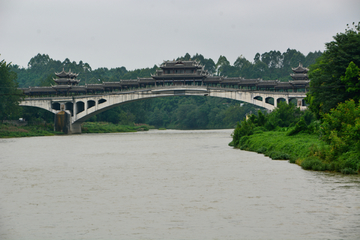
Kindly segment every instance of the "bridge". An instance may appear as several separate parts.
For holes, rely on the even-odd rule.
[[[81,123],[93,116],[99,113],[122,104],[143,99],[172,96],[202,96],[217,97],[231,99],[249,103],[269,110],[270,111],[276,108],[278,103],[281,101],[289,102],[295,100],[299,109],[305,109],[303,100],[306,96],[305,92],[281,92],[271,91],[249,90],[231,88],[188,85],[181,85],[177,86],[156,86],[149,88],[137,89],[125,91],[113,92],[106,92],[99,94],[84,95],[64,96],[40,96],[28,97],[20,102],[20,106],[26,106],[42,108],[55,114],[62,112],[66,112],[69,117],[68,122],[68,133],[81,133]]]
[[[151,78],[140,78],[133,80],[122,80],[111,82],[104,82],[100,84],[87,84],[80,86],[77,78],[78,74],[64,71],[55,74],[58,78],[54,79],[56,85],[49,87],[32,87],[21,89],[27,97],[21,102],[19,106],[28,106],[41,108],[56,114],[55,123],[55,128],[67,133],[81,133],[81,123],[99,113],[128,102],[150,98],[172,96],[205,96],[225,98],[246,102],[272,111],[280,101],[288,102],[295,100],[296,105],[302,109],[306,108],[304,104],[305,93],[309,83],[307,76],[308,69],[300,66],[292,69],[295,74],[291,74],[293,81],[283,82],[276,80],[248,79],[237,77],[230,78],[210,75],[197,61],[165,61]]]

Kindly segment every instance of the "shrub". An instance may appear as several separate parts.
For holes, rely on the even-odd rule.
[[[357,174],[357,172],[351,168],[343,168],[345,169],[341,169],[341,173],[344,174]]]
[[[296,158],[292,156],[291,156],[289,160],[289,163],[296,163]]]
[[[327,170],[328,168],[327,164],[322,162],[320,159],[312,157],[310,157],[305,159],[302,161],[301,166],[302,168],[307,170],[322,171]]]
[[[323,124],[321,125],[322,133],[322,139],[334,147],[338,151],[342,152],[346,152],[347,150],[346,146],[351,146],[358,143],[360,140],[360,105],[356,104],[354,100],[350,100],[339,104],[336,109],[332,109],[329,114],[324,114],[323,119]]]
[[[256,152],[259,153],[263,154],[266,153],[267,149],[267,148],[263,146],[259,148],[259,150],[258,148]]]
[[[273,151],[269,153],[269,157],[274,160],[288,160],[290,159],[290,155],[286,153],[275,151]]]
[[[268,131],[263,127],[256,127],[253,129],[253,133],[255,134],[260,133],[264,133],[262,132]]]
[[[265,128],[269,131],[271,131],[275,129],[276,127],[276,123],[275,123],[272,121],[267,121],[265,125]]]
[[[289,136],[291,136],[297,134],[301,132],[306,132],[308,131],[308,127],[305,120],[303,119],[305,118],[301,118],[295,125],[295,127],[286,134]]]
[[[328,166],[328,170],[338,172],[342,171],[340,170],[340,166],[339,162],[335,161],[331,162]]]
[[[353,151],[349,152],[348,152],[342,155],[339,160],[340,161],[339,166],[341,172],[345,171],[348,175],[350,171],[351,173],[350,169],[353,171],[352,173],[355,173],[360,170],[360,158],[358,153]]]

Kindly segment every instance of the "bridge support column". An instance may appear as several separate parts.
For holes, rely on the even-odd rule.
[[[63,132],[63,133],[67,134],[71,131],[70,114],[64,111],[61,111],[56,114],[55,113],[54,126],[54,130],[59,132]]]
[[[81,123],[73,123],[72,125],[71,123],[70,129],[70,133],[73,134],[81,134]]]

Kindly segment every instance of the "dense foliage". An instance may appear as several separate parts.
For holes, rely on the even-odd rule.
[[[266,131],[288,131],[291,127],[295,128],[292,128],[288,135],[293,135],[295,134],[294,130],[297,129],[296,126],[299,122],[305,122],[306,127],[296,132],[306,131],[311,128],[310,125],[315,117],[308,111],[302,111],[293,104],[289,104],[282,102],[280,102],[275,110],[268,114],[258,111],[257,114],[252,114],[248,116],[238,124],[234,131],[233,136],[233,142],[231,143],[233,146],[241,148],[241,144],[247,137],[256,133],[260,133]]]
[[[233,133],[233,141],[229,144],[241,149],[254,151],[265,154],[273,159],[279,159],[290,160],[292,163],[297,161],[304,169],[337,171],[345,173],[355,173],[360,171],[360,106],[353,100],[349,100],[344,103],[340,103],[337,108],[331,110],[330,113],[324,114],[321,122],[316,119],[315,115],[309,110],[302,112],[293,105],[281,104],[271,114],[265,114],[259,111],[257,115],[253,114],[239,123]],[[267,137],[271,135],[275,137],[279,140],[272,139]]]
[[[10,64],[7,64],[3,59],[0,63],[0,119],[10,119],[19,112],[20,109],[18,105],[22,97],[21,91],[17,90],[16,73],[11,70]]]
[[[348,28],[344,33],[340,33],[335,36],[334,41],[326,44],[327,49],[314,65],[310,66],[310,91],[306,99],[310,102],[309,110],[300,113],[293,105],[280,104],[276,110],[266,116],[261,111],[256,115],[252,115],[238,124],[234,131],[232,145],[240,148],[264,153],[274,159],[288,159],[301,165],[304,169],[337,171],[345,174],[356,173],[360,172],[360,71],[359,67],[360,61],[360,24],[354,25],[352,29]],[[281,144],[270,143],[265,139],[270,135],[276,137]],[[293,150],[298,144],[303,150],[297,150],[295,154]],[[295,139],[300,135],[302,142]]]
[[[323,115],[323,122],[321,126],[321,139],[330,145],[330,149],[326,156],[326,160],[331,161],[341,158],[344,153],[349,154],[353,157],[357,158],[360,164],[360,106],[358,101],[356,104],[354,100],[349,100],[344,103],[340,103],[335,109],[331,109],[330,113]]]
[[[316,61],[316,63],[310,66],[309,77],[311,79],[310,86],[310,91],[306,100],[310,103],[311,110],[317,114],[318,119],[322,113],[328,113],[331,109],[336,107],[338,103],[344,102],[349,99],[359,99],[360,90],[359,79],[359,69],[355,67],[360,65],[360,24],[356,25],[354,24],[353,28],[346,29],[345,33],[339,33],[334,36],[334,41],[326,44],[326,50]]]

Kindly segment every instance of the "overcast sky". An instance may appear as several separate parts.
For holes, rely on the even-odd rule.
[[[0,0],[0,60],[4,59],[8,62],[26,67],[30,59],[39,53],[48,54],[52,59],[64,61],[66,57],[72,61],[89,63],[92,69],[103,67],[112,68],[124,66],[129,70],[148,67],[173,59],[188,53],[192,56],[197,53],[201,54],[206,58],[212,58],[216,63],[220,55],[225,55],[232,65],[241,54],[252,62],[256,52],[262,53],[274,50],[285,51],[289,48],[299,50],[304,54],[325,49],[325,43],[332,41],[332,36],[345,30],[347,24],[360,21],[360,0],[354,0],[211,0],[98,0]]]

